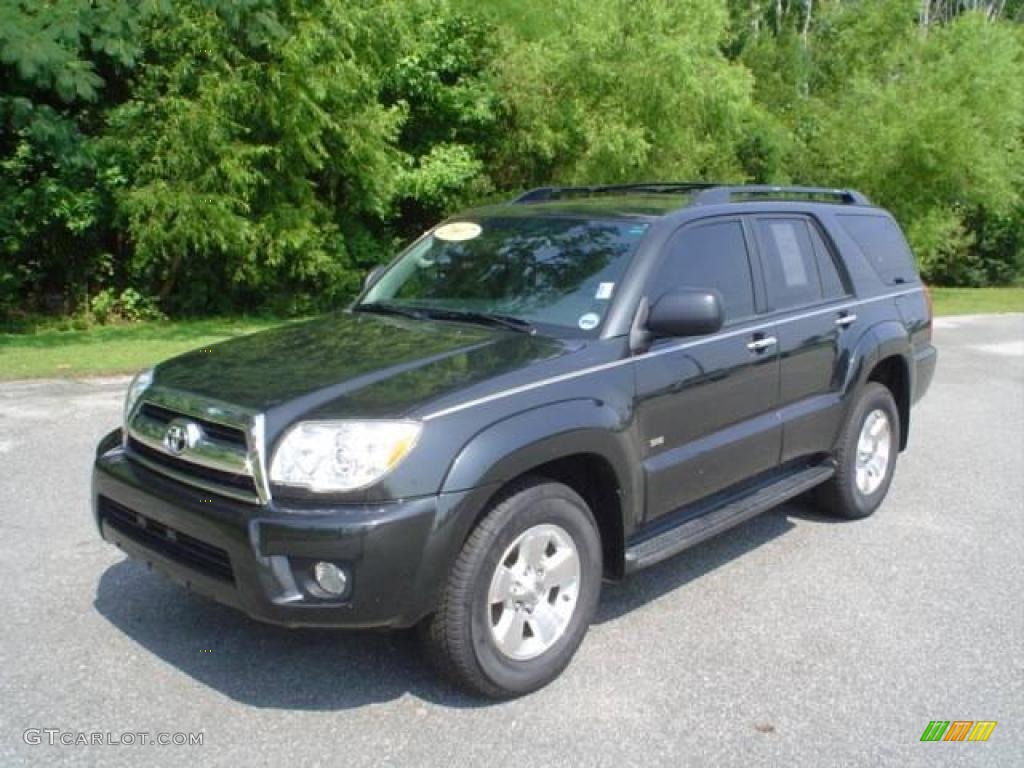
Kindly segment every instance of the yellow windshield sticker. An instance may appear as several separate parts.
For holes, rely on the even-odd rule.
[[[434,237],[443,241],[456,242],[470,240],[479,236],[483,229],[475,222],[454,222],[441,226],[434,231]]]

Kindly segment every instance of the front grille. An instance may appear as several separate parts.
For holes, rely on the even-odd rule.
[[[205,419],[188,416],[190,420],[199,424],[205,434],[212,438],[241,448],[244,452],[248,448],[245,434],[242,430]],[[184,415],[150,402],[144,402],[139,409],[142,414],[163,425],[169,424],[173,420]]]
[[[104,496],[100,496],[98,500],[100,517],[108,526],[127,538],[169,559],[224,582],[234,583],[233,572],[229,557],[226,551],[146,517]]]
[[[207,482],[203,487],[211,484],[233,488],[255,494],[255,485],[251,476],[226,472],[207,467],[178,458],[146,446],[134,438],[129,437],[127,445],[130,453],[137,455],[157,465],[168,468],[183,475],[187,475]]]
[[[164,475],[178,482],[251,504],[261,504],[261,487],[254,476],[254,467],[258,468],[258,447],[249,434],[260,417],[230,405],[212,402],[192,395],[162,390],[158,387],[149,390],[128,424],[126,445],[128,457],[151,471]],[[176,441],[172,450],[171,435]]]

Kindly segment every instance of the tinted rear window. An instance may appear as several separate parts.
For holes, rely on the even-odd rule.
[[[814,248],[806,222],[802,219],[767,218],[757,220],[757,227],[761,245],[768,286],[774,309],[785,309],[809,304],[821,300],[823,293]]]
[[[840,273],[840,269],[836,262],[832,249],[825,244],[817,227],[812,225],[809,229],[813,243],[820,274],[824,296],[828,299],[840,298],[849,294],[847,284]]]
[[[893,220],[887,217],[872,215],[844,215],[837,216],[841,225],[857,244],[882,281],[888,285],[892,285],[916,281],[917,277],[912,254],[899,228]]]

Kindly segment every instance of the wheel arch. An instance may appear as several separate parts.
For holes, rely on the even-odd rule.
[[[877,382],[889,389],[895,400],[900,421],[900,441],[899,446],[900,452],[907,447],[910,421],[910,373],[911,367],[903,355],[891,355],[876,362],[868,374],[866,382]]]
[[[868,383],[873,381],[883,384],[892,392],[900,419],[900,451],[906,448],[909,438],[911,394],[913,390],[913,354],[911,341],[904,326],[897,321],[887,321],[876,325],[866,332],[853,351],[844,390],[848,402],[846,410],[848,414],[854,403],[854,395]]]
[[[642,507],[642,482],[638,475],[640,463],[626,437],[621,418],[607,405],[595,400],[581,399],[555,403],[518,414],[482,430],[465,445],[451,466],[441,490],[447,492],[476,488],[492,489],[470,520],[465,521],[461,535],[464,540],[491,507],[525,478],[534,476],[563,483],[579,494],[591,508],[601,536],[606,576],[619,579],[623,572],[625,538],[631,529],[634,512]]]

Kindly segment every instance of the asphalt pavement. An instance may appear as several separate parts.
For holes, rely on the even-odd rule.
[[[938,370],[931,392],[914,412],[909,451],[900,457],[890,496],[875,516],[862,522],[835,522],[800,504],[788,504],[603,592],[598,617],[574,662],[559,680],[532,696],[503,704],[475,700],[437,680],[409,633],[344,633],[273,628],[184,591],[134,563],[98,538],[89,511],[89,467],[97,439],[119,422],[126,379],[0,383],[0,765],[442,766],[851,766],[1024,766],[1024,315],[952,318],[937,321]],[[998,723],[986,743],[920,742],[931,720],[992,720]],[[161,734],[202,734],[202,745],[141,744]],[[131,744],[60,744],[96,738],[111,742],[142,732]]]

